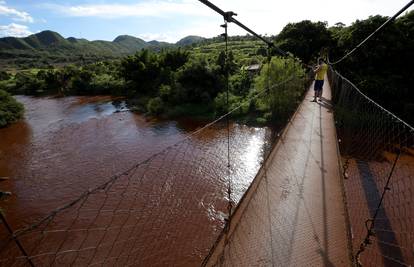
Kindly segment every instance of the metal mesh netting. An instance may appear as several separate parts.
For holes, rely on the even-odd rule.
[[[280,139],[253,182],[247,193],[233,214],[230,225],[230,229],[223,234],[202,266],[350,266],[350,260],[348,246],[349,242],[346,221],[337,150],[337,143],[333,118],[329,86],[325,86],[324,98],[312,104],[312,91],[308,92]]]
[[[83,194],[80,198],[53,212],[41,221],[15,232],[15,236],[23,246],[29,256],[24,258],[11,237],[2,241],[0,249],[0,263],[4,266],[17,266],[28,264],[28,257],[36,266],[63,265],[83,266],[88,265],[120,265],[124,266],[137,264],[157,266],[196,264],[203,256],[215,238],[215,234],[222,228],[227,206],[226,190],[229,177],[227,167],[227,135],[217,135],[217,128],[221,125],[214,125],[167,149],[121,174],[113,177],[104,184]],[[231,141],[231,148],[246,146],[247,137]],[[211,139],[216,141],[200,144],[196,138]],[[231,169],[233,176],[244,169],[236,168]],[[7,232],[2,228],[2,237],[7,236]],[[198,247],[199,243],[206,246]]]
[[[252,142],[257,145],[247,131],[237,132],[241,126],[231,124],[229,135],[225,130],[225,119],[236,109],[190,134],[185,138],[123,172],[110,178],[104,183],[85,192],[75,200],[53,211],[42,219],[10,234],[5,226],[0,228],[0,266],[92,266],[96,265],[115,266],[192,266],[200,264],[226,224],[229,202],[233,207],[238,203],[260,166],[256,160],[248,157]],[[231,154],[230,168],[228,168],[228,143],[231,151],[242,150],[238,155]],[[270,88],[275,89],[293,80],[293,77]],[[247,101],[251,101],[268,91],[264,90]],[[258,165],[254,167],[249,160],[255,161]]]
[[[414,129],[383,108],[366,96],[349,81],[331,69],[329,75],[333,92],[335,108],[335,114],[343,166],[348,209],[353,238],[353,252],[357,262],[365,266],[412,266],[414,262],[414,175]]]

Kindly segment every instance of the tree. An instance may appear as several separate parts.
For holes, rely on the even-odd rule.
[[[326,27],[326,23],[322,22],[318,22],[314,23],[308,20],[305,20],[298,23],[290,23],[285,26],[281,32],[276,38],[276,44],[282,49],[290,52],[301,59],[306,63],[310,62],[313,58],[318,57],[321,49],[332,46],[332,39],[331,34]]]
[[[414,47],[414,11],[411,12],[399,18],[394,22],[385,27],[362,46],[353,54],[337,66],[338,70],[351,80],[365,93],[381,105],[395,113],[410,124],[414,124],[414,118],[412,114],[414,102],[414,93],[411,89],[414,82],[414,67],[412,63],[414,60],[414,53],[412,47]],[[377,16],[372,16],[365,20],[358,20],[348,27],[343,28],[335,37],[337,48],[332,51],[332,58],[336,60],[358,44],[387,20],[389,17]]]
[[[22,104],[16,101],[11,95],[6,92],[2,90],[0,90],[0,128],[4,127],[13,122],[14,122],[23,117],[24,112],[24,108]]]
[[[160,84],[159,77],[160,70],[159,57],[157,54],[153,53],[148,50],[142,50],[142,51],[133,56],[129,56],[121,60],[119,71],[120,76],[125,79],[125,81],[129,82],[130,86],[129,94],[135,95],[142,93],[146,94],[150,92],[155,92],[159,85]]]
[[[15,90],[13,90],[13,93],[18,94],[36,95],[40,92],[38,91],[44,89],[44,84],[43,80],[41,80],[37,79],[36,74],[32,73],[28,71],[20,71],[22,72],[18,72],[15,76]]]
[[[233,94],[241,96],[246,96],[249,92],[252,82],[252,78],[250,74],[244,69],[238,73],[230,77],[230,87]]]
[[[94,74],[93,72],[86,70],[78,70],[75,75],[72,76],[72,85],[71,89],[78,95],[86,95],[93,94],[96,93],[90,90],[92,89],[90,85],[92,81]]]
[[[198,103],[202,102],[207,103],[212,101],[220,91],[222,91],[224,87],[222,78],[218,72],[208,66],[207,62],[200,60],[196,60],[187,63],[177,74],[177,81],[181,87],[178,87],[179,92],[177,92],[183,99],[183,101]]]
[[[156,97],[150,99],[147,104],[147,109],[150,114],[158,115],[161,114],[164,108],[163,106],[164,106],[162,99],[160,97]]]
[[[216,64],[219,68],[221,76],[222,75],[227,75],[227,70],[231,76],[233,74],[237,71],[238,68],[236,62],[235,64],[235,60],[233,52],[231,50],[228,54],[228,58],[226,60],[226,53],[223,51],[221,51],[218,55],[217,57]]]
[[[189,53],[187,51],[183,51],[180,49],[175,49],[177,50],[172,50],[162,53],[161,58],[162,66],[166,68],[170,68],[173,71],[175,71],[181,67],[187,62],[189,57]]]
[[[291,58],[287,58],[273,57],[270,63],[264,65],[259,75],[255,80],[255,88],[260,91],[268,91],[255,101],[256,107],[260,112],[264,114],[266,120],[271,120],[279,122],[284,122],[295,109],[300,100],[300,96],[305,92],[303,86],[304,70],[298,62]],[[281,84],[280,86],[273,86],[276,84]]]

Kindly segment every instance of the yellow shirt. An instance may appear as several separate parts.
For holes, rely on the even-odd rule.
[[[327,64],[322,64],[319,69],[315,76],[315,80],[324,80],[325,75],[328,69],[328,68]]]

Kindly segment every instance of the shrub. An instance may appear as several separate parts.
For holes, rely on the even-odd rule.
[[[270,90],[257,99],[255,105],[258,111],[265,113],[271,113],[271,116],[267,116],[264,118],[279,122],[286,120],[295,109],[297,106],[301,96],[304,92],[303,83],[304,71],[300,65],[292,59],[285,59],[277,57],[271,58],[270,68],[269,72],[269,64],[264,65],[259,75],[255,80],[255,87],[260,91],[266,90],[269,82]],[[276,87],[275,85],[283,82],[284,83]]]
[[[0,127],[4,127],[9,124],[16,121],[21,118],[23,117],[24,112],[24,108],[22,104],[18,102],[8,93],[2,90],[0,90]]]
[[[171,97],[172,91],[171,86],[162,84],[159,89],[159,94],[161,98],[165,101],[169,101]]]
[[[215,109],[218,114],[224,114],[228,112],[234,110],[232,116],[237,116],[245,114],[247,114],[249,109],[249,103],[242,98],[243,97],[233,95],[231,92],[229,95],[229,107],[227,107],[227,96],[226,92],[223,92],[218,94],[214,101],[214,103]],[[237,108],[237,107],[242,106],[236,110],[233,109]]]
[[[0,81],[9,80],[11,77],[11,75],[5,71],[0,71]]]
[[[159,114],[163,112],[164,108],[164,104],[161,98],[160,97],[156,97],[150,99],[147,104],[147,109],[150,114],[158,115]]]

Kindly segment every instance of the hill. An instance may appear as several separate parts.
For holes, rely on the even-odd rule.
[[[114,39],[112,43],[115,44],[117,44],[132,52],[134,52],[143,48],[145,48],[149,46],[149,44],[143,40],[142,39],[127,35],[120,35]]]
[[[98,60],[113,59],[133,54],[142,49],[146,48],[155,51],[176,47],[185,46],[204,40],[204,38],[197,36],[187,36],[176,43],[160,42],[155,40],[148,42],[136,37],[127,35],[121,35],[117,37],[112,41],[104,41],[102,40],[90,41],[86,39],[80,39],[72,37],[65,38],[56,32],[47,30],[23,38],[11,37],[0,38],[0,66],[7,68],[43,67],[49,65],[55,65],[80,62],[87,63],[94,62]]]
[[[176,43],[177,46],[184,47],[182,46],[187,46],[204,41],[206,38],[203,37],[190,35],[190,36],[185,37],[180,40]]]
[[[23,41],[27,43],[30,46],[35,49],[38,48],[42,48],[54,46],[65,46],[69,44],[69,42],[59,34],[55,32],[51,31],[42,31],[42,32],[28,36],[28,37],[23,38]]]

